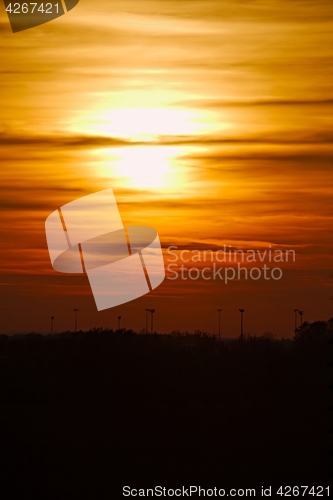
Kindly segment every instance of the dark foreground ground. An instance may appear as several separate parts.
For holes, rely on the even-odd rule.
[[[70,333],[45,337],[33,335],[12,338],[0,337],[0,398],[1,498],[122,499],[122,486],[128,485],[134,488],[164,486],[171,488],[194,485],[210,488],[258,488],[262,486],[332,486],[332,440],[333,412],[329,410],[333,403],[330,387],[333,371],[328,365],[333,359],[333,346],[328,343],[330,335],[327,323],[320,328],[308,324],[299,332],[297,341],[275,341],[267,336],[219,343],[214,339],[202,336],[179,336],[137,335],[130,332],[96,331],[76,334]],[[283,498],[273,493],[272,498]]]

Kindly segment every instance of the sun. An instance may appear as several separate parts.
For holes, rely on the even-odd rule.
[[[126,187],[145,188],[176,188],[182,185],[186,173],[179,162],[182,147],[168,145],[173,137],[205,135],[213,125],[210,117],[202,110],[186,109],[175,107],[123,107],[104,110],[99,107],[88,111],[70,123],[69,130],[73,132],[103,137],[118,138],[124,140],[124,146],[97,148],[91,153],[98,155],[97,167],[99,175],[112,177],[114,181]]]
[[[124,147],[116,149],[104,148],[95,152],[99,157],[100,173],[103,177],[109,175],[117,179],[117,183],[127,187],[136,188],[166,188],[174,186],[180,181],[180,176],[177,177],[177,170],[175,160],[179,154],[176,147],[156,145],[151,145],[147,146],[136,146]]]
[[[151,141],[161,136],[187,135],[207,133],[212,128],[212,121],[209,112],[202,110],[186,109],[178,107],[122,107],[120,108],[102,109],[98,108],[87,110],[84,114],[79,116],[69,124],[69,128],[72,132],[76,132],[120,138],[135,142],[140,141]]]

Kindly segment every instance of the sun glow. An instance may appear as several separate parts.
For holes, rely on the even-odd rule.
[[[160,136],[200,134],[210,132],[213,124],[210,114],[206,111],[188,110],[178,108],[144,107],[134,107],[132,108],[120,108],[105,110],[90,110],[88,116],[79,116],[70,126],[70,131],[126,139],[132,141],[152,141],[156,139]]]
[[[117,178],[117,183],[123,186],[138,188],[174,188],[181,183],[182,174],[181,169],[177,168],[176,158],[179,154],[178,148],[167,146],[134,146],[115,149],[104,149],[96,151],[101,159],[99,170],[102,176],[109,175]]]
[[[129,148],[125,148],[119,151],[118,158],[116,161],[118,172],[121,177],[127,178],[129,184],[135,187],[159,187],[167,184],[170,179],[170,170],[172,159],[175,153],[173,148],[159,146],[151,147]]]
[[[69,128],[71,132],[81,133],[114,139],[121,139],[125,144],[117,144],[114,148],[107,147],[95,149],[92,153],[98,155],[98,170],[101,176],[112,176],[114,181],[124,186],[130,187],[145,188],[181,189],[185,182],[186,170],[179,159],[187,146],[171,146],[172,138],[184,136],[198,136],[212,131],[212,127],[216,126],[216,121],[212,121],[209,112],[201,110],[189,110],[172,107],[123,107],[106,110],[100,109],[91,110],[71,123]]]
[[[190,112],[184,110],[180,110],[159,108],[136,108],[132,109],[123,109],[113,110],[108,114],[99,118],[99,124],[97,127],[101,133],[107,133],[115,136],[126,137],[138,140],[150,139],[158,135],[166,135],[177,134],[175,135],[187,134],[195,132],[196,124],[190,120],[192,117]]]

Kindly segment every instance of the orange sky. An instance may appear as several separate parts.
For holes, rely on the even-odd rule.
[[[80,327],[115,325],[119,313],[127,327],[142,328],[145,323],[144,307],[156,307],[156,327],[159,331],[203,329],[216,332],[218,307],[223,308],[223,334],[234,337],[239,331],[239,306],[246,309],[245,330],[258,334],[268,330],[284,336],[292,335],[294,307],[304,309],[307,321],[332,317],[332,119],[333,101],[332,86],[333,26],[331,1],[276,0],[258,1],[119,1],[81,1],[69,14],[42,26],[12,34],[3,4],[0,9],[1,49],[1,261],[1,332],[48,331],[50,315],[54,315],[57,330],[73,327],[73,307],[80,307]],[[157,229],[163,246],[176,245],[182,248],[222,248],[224,244],[241,249],[292,248],[297,252],[296,263],[285,266],[283,279],[277,282],[239,280],[226,285],[218,281],[167,280],[149,296],[98,314],[85,277],[61,275],[52,270],[46,246],[43,221],[56,208],[82,195],[113,187],[124,223],[149,225]]]

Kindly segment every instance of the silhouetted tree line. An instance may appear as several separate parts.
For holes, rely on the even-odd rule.
[[[193,333],[174,331],[167,335],[139,334],[131,330],[115,331],[103,328],[95,328],[87,332],[68,332],[45,336],[34,333],[26,335],[0,336],[0,401],[8,403],[50,403],[57,402],[76,403],[105,402],[112,403],[131,404],[135,401],[147,404],[169,403],[183,405],[223,405],[227,394],[241,394],[244,402],[248,394],[268,397],[272,389],[286,384],[286,391],[290,390],[295,374],[303,372],[304,381],[309,378],[312,370],[318,374],[325,371],[330,360],[328,344],[333,337],[332,320],[303,324],[296,332],[293,340],[278,340],[269,332],[259,336],[248,335],[241,339],[219,341],[208,333],[199,331]]]

